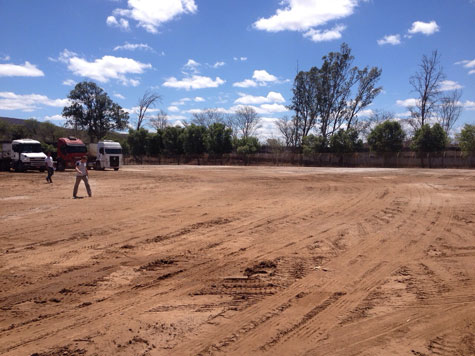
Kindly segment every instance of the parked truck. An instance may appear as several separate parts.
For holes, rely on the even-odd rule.
[[[105,140],[97,143],[93,143],[89,144],[88,149],[88,165],[95,169],[103,170],[106,168],[112,168],[117,171],[121,167],[123,155],[122,154],[122,148],[120,143],[110,140]]]
[[[58,171],[63,171],[67,168],[74,168],[77,161],[81,160],[81,157],[87,155],[87,148],[83,141],[73,136],[59,138],[57,144],[56,163],[56,167]]]
[[[18,139],[11,142],[2,143],[1,147],[2,149],[0,159],[0,166],[1,170],[6,171],[13,169],[18,172],[22,172],[28,170],[38,170],[42,172],[45,170],[45,161],[46,155],[42,152],[42,148],[40,142],[32,139]]]

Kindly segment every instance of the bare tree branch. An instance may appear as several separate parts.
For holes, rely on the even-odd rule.
[[[138,111],[136,112],[137,116],[137,123],[136,130],[139,130],[143,123],[147,110],[155,105],[157,101],[161,101],[161,96],[158,94],[147,90],[139,101],[138,104]]]
[[[243,138],[247,138],[255,134],[256,130],[261,127],[260,123],[260,119],[257,113],[253,107],[249,106],[244,106],[239,108],[235,111],[234,120],[234,124],[239,132]]]

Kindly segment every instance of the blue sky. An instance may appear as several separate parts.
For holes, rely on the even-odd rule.
[[[46,1],[0,0],[0,116],[49,120],[57,124],[65,122],[60,116],[68,94],[78,81],[93,80],[105,90],[111,98],[129,111],[132,124],[135,118],[134,108],[146,90],[153,90],[162,96],[162,101],[154,110],[165,109],[173,123],[189,119],[194,111],[206,108],[218,108],[224,112],[232,112],[238,105],[253,105],[263,119],[262,138],[278,134],[273,123],[276,119],[289,114],[284,106],[290,103],[292,82],[298,68],[302,71],[321,64],[321,57],[331,51],[338,50],[342,42],[349,43],[358,66],[379,66],[383,71],[380,83],[384,90],[368,109],[391,111],[403,119],[413,96],[408,80],[416,71],[423,54],[429,55],[435,48],[439,51],[446,76],[443,89],[462,88],[464,110],[457,126],[475,121],[475,0],[258,0],[50,0]]]

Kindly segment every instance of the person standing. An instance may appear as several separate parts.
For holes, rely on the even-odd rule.
[[[45,162],[47,171],[47,175],[46,180],[48,183],[53,183],[52,179],[51,178],[54,173],[54,164],[53,159],[51,156],[51,152],[47,152],[47,157],[45,158]]]
[[[82,180],[84,181],[87,192],[90,198],[91,196],[92,198],[92,194],[88,180],[87,160],[87,156],[83,156],[80,161],[76,162],[76,166],[75,169],[77,173],[76,178],[76,180],[73,192],[73,198],[77,198],[77,193],[80,182]]]

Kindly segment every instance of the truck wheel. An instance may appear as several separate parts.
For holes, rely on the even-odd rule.
[[[114,168],[114,171],[118,171],[120,169],[118,168]]]
[[[57,167],[57,171],[64,171],[65,169],[65,165],[63,161],[61,159],[59,162],[58,160]]]
[[[42,167],[38,169],[40,170],[39,171],[42,173],[46,170],[44,169],[46,168]]]
[[[24,167],[22,162],[20,161],[16,163],[15,167],[15,171],[18,172],[22,172],[24,171]]]

